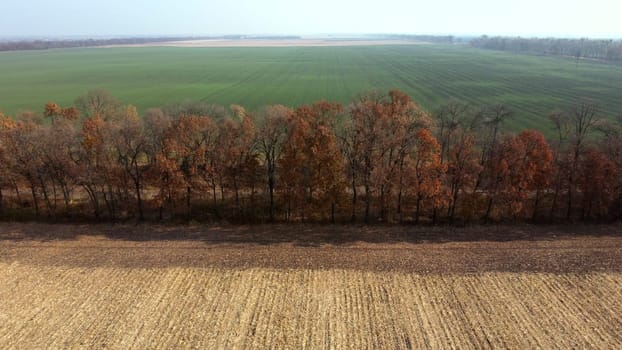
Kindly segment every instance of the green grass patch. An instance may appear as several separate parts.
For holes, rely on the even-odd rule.
[[[599,103],[604,116],[611,117],[622,113],[622,66],[552,57],[542,57],[482,50],[461,46],[437,45],[415,45],[411,46],[250,48],[99,48],[0,53],[0,109],[10,115],[22,110],[41,110],[46,102],[52,100],[64,105],[70,105],[76,97],[93,88],[103,88],[125,103],[135,104],[141,110],[187,100],[201,100],[222,105],[241,104],[252,110],[266,104],[281,104],[295,106],[323,99],[347,103],[359,94],[372,89],[383,91],[393,88],[403,89],[429,111],[452,99],[479,105],[505,103],[515,111],[515,119],[507,124],[515,130],[533,126],[547,132],[550,125],[546,117],[552,109],[569,107],[583,98]]]

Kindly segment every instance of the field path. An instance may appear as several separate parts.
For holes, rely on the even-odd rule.
[[[441,233],[443,229],[287,226],[230,227],[80,226],[24,224],[0,224],[0,349],[71,348],[153,349],[182,348],[231,349],[246,348],[371,349],[398,348],[402,349],[575,348],[617,349],[622,345],[622,239],[617,226],[560,228],[467,228]]]

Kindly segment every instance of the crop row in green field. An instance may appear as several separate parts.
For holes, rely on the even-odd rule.
[[[451,100],[459,100],[478,105],[502,103],[509,105],[515,111],[515,118],[507,124],[512,129],[534,128],[545,129],[549,126],[546,116],[553,109],[570,107],[579,100],[588,99],[599,104],[605,117],[622,114],[622,66],[560,58],[531,56],[481,50],[460,46],[436,45],[411,45],[405,46],[247,48],[102,48],[0,53],[0,109],[9,114],[25,109],[41,110],[45,102],[52,100],[64,105],[71,104],[76,97],[94,88],[104,88],[123,102],[134,104],[141,110],[187,100],[200,100],[222,105],[241,104],[251,109],[270,104],[300,105],[322,99],[347,103],[361,93],[370,90],[402,89],[430,111]]]

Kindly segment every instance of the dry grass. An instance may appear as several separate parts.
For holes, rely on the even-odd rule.
[[[622,347],[622,275],[620,263],[621,237],[578,237],[547,241],[430,243],[405,242],[389,244],[359,242],[345,245],[301,246],[282,242],[257,246],[246,243],[211,243],[199,240],[130,241],[102,237],[76,237],[64,240],[15,239],[15,226],[0,226],[0,349],[59,348],[112,348],[116,349],[187,348],[225,349],[246,348],[337,349],[384,348],[517,348],[592,348],[613,349]],[[597,255],[579,255],[587,268],[565,270],[552,262],[561,257],[556,251],[563,250],[568,256],[577,254],[584,244],[588,250],[600,244]],[[345,266],[347,261],[380,259],[374,248],[395,256],[396,269],[373,265]],[[526,256],[523,265],[508,265],[498,257],[509,253],[507,249],[527,246],[537,258]],[[448,260],[446,271],[441,268],[429,273],[414,268],[417,259],[424,265],[450,255],[458,260]],[[482,262],[473,273],[454,268],[460,259],[469,266],[469,249],[474,247]],[[286,259],[277,252],[307,255],[316,260],[309,268]],[[282,266],[276,267],[264,254],[283,260]],[[344,260],[320,254],[331,250]],[[245,259],[246,267],[225,261]],[[400,264],[408,255],[415,255],[414,260]],[[608,264],[597,262],[608,253]],[[544,265],[529,270],[530,263]]]

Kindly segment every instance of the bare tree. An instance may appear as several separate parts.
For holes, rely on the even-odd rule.
[[[288,118],[292,115],[293,111],[285,106],[276,105],[267,107],[259,114],[263,117],[262,123],[257,134],[257,143],[259,158],[263,160],[267,185],[269,194],[269,215],[270,221],[274,221],[275,215],[275,189],[277,181],[277,167],[287,138],[288,130]]]
[[[580,159],[584,152],[590,134],[599,123],[598,108],[594,103],[582,102],[575,106],[569,114],[568,120],[570,128],[570,153],[571,157],[570,162],[570,168],[567,174],[568,178],[567,187],[568,194],[567,199],[567,207],[566,218],[571,220],[573,203],[573,198],[576,191],[576,186],[577,176]]]
[[[89,91],[84,95],[77,98],[74,102],[77,108],[85,118],[97,116],[105,120],[113,119],[123,114],[123,108],[121,104],[105,90],[101,89],[97,89]]]

